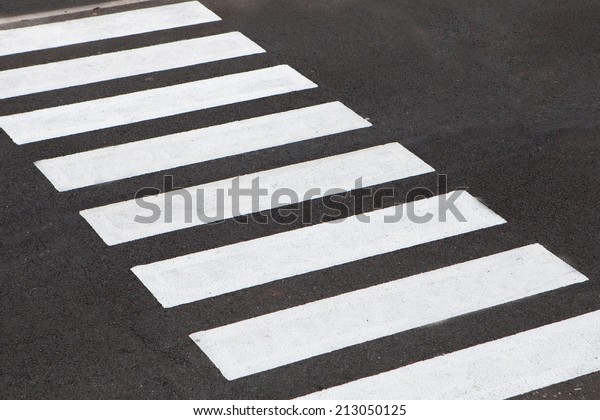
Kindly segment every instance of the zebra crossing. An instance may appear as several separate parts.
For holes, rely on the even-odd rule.
[[[0,117],[0,125],[15,142],[20,145],[97,130],[195,111],[317,87],[316,85],[287,65],[256,70],[172,86],[49,108]],[[36,125],[29,124],[36,120]]]
[[[371,220],[366,224],[360,216],[354,216],[339,222],[328,222],[209,250],[147,265],[134,267],[133,271],[166,307],[174,306],[205,298],[335,266],[397,250],[501,224],[505,221],[489,210],[467,193],[462,193],[457,201],[457,207],[467,220],[467,223],[433,221],[420,225],[404,217],[392,225],[385,220],[399,214],[406,214],[407,204],[374,211],[366,214]],[[440,201],[436,197],[415,202],[415,212],[438,214]],[[227,264],[235,257],[237,261],[236,265]],[[330,250],[332,241],[338,244]],[[269,254],[268,260],[260,257]]]
[[[219,17],[202,5],[193,1],[181,3],[87,18],[8,30],[2,31],[2,43],[0,47],[0,56],[15,54],[89,42],[162,30],[217,21]]]
[[[379,285],[214,329],[193,334],[192,338],[221,370],[228,379],[234,379],[305,359],[352,345],[394,334],[406,330],[564,286],[587,280],[538,244],[517,249]],[[314,319],[319,320],[319,328],[315,328]]]
[[[139,212],[139,203],[136,199],[82,211],[82,215],[108,245],[113,245],[199,225],[211,221],[217,221],[278,207],[274,202],[279,200],[276,195],[279,188],[283,186],[296,195],[286,200],[285,204],[292,204],[312,198],[317,198],[351,190],[355,187],[355,182],[359,177],[365,187],[381,184],[406,177],[418,175],[433,171],[430,167],[396,142],[385,145],[302,163],[191,187],[184,189],[165,193],[146,199],[146,206],[156,206],[155,214],[165,215],[150,223],[141,223],[135,217]],[[258,197],[258,207],[251,196],[239,197],[236,204],[231,196],[225,197],[225,192],[237,181],[239,189],[250,190],[254,179],[259,179],[261,188],[265,189],[265,195]],[[184,200],[176,200],[175,196],[182,196]]]
[[[566,320],[420,362],[401,368],[319,392],[303,397],[307,399],[432,399],[504,399],[597,371],[600,367],[598,352],[600,344],[600,310]]]
[[[465,262],[407,277],[203,331],[189,331],[190,337],[227,380],[234,380],[412,329],[586,281],[587,278],[537,243]],[[130,268],[133,273],[164,308],[171,308],[404,249],[469,233],[505,224],[506,220],[465,191],[445,194],[201,251]],[[363,399],[452,398],[507,398],[598,370],[598,312],[587,314],[320,391],[305,398]],[[172,209],[172,220],[159,219],[151,223],[135,222],[136,216],[144,215],[136,199],[80,210],[81,216],[109,247],[206,224],[192,211],[201,207],[196,192],[203,191],[204,211],[220,220],[282,206],[271,193],[284,187],[298,194],[285,205],[354,190],[358,178],[363,188],[423,175],[436,170],[397,142],[387,144],[216,181],[144,198],[161,215]],[[371,123],[340,102],[329,102],[159,137],[32,161],[59,193],[213,160],[295,143],[324,141],[324,137],[369,128]],[[0,127],[19,146],[176,115],[317,88],[316,84],[287,64],[265,68],[10,115],[0,116]],[[27,67],[0,71],[0,99],[42,92],[268,52],[241,33],[231,32],[205,37]],[[196,1],[185,2],[16,29],[0,31],[0,57],[9,55],[217,21],[221,18]],[[258,178],[269,193],[261,198],[257,209],[250,200],[241,200],[237,214],[231,202],[219,202],[219,194],[237,180],[244,189]],[[423,223],[405,216],[410,212],[435,216]],[[445,213],[450,202],[466,220]],[[534,356],[540,363],[527,363]]]
[[[332,102],[215,126],[114,146],[39,161],[34,163],[53,184],[58,191],[66,191],[164,170],[259,150],[322,137],[371,126],[367,121],[363,119],[339,102]]]
[[[15,69],[2,72],[1,84],[6,87],[0,93],[1,99],[42,92],[142,74],[195,65],[255,54],[264,53],[265,51],[240,33],[227,33],[197,39],[185,40],[126,51],[105,54]],[[64,74],[70,75],[67,79]]]

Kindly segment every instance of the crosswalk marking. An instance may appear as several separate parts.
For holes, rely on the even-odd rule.
[[[154,7],[80,19],[71,20],[22,28],[0,31],[0,56],[8,55],[100,40],[204,23],[221,20],[218,16],[196,1]]]
[[[227,179],[145,198],[146,203],[143,210],[135,199],[82,211],[81,214],[109,246],[203,224],[209,221],[215,221],[265,210],[337,193],[356,189],[356,179],[361,178],[361,184],[366,187],[433,171],[433,169],[398,143],[384,145],[246,175],[239,177],[239,189],[250,190],[254,179],[258,179],[260,188],[265,189],[265,195],[258,197],[257,206],[253,204],[253,197],[247,195],[239,198],[239,205],[234,204],[229,192],[232,188],[234,178]],[[155,207],[154,211],[161,216],[151,223],[141,223],[136,217],[151,216],[146,208]],[[277,192],[284,188],[294,193],[295,197],[286,196],[280,201],[276,197]],[[200,209],[207,217],[199,217],[195,209]],[[198,197],[198,191],[202,191],[204,199]],[[182,194],[188,195],[189,199],[183,198]],[[223,198],[217,198],[220,191]],[[275,201],[283,203],[278,206]]]
[[[413,204],[405,204],[374,211],[333,222],[324,223],[179,257],[146,265],[138,266],[131,269],[164,307],[171,307],[318,270],[425,243],[501,224],[506,222],[482,204],[467,192],[463,192],[457,197],[451,194],[419,200]],[[442,218],[443,199],[452,198],[456,207],[466,220],[461,222],[450,214],[445,222]],[[434,217],[428,222],[422,223],[406,216],[410,207],[414,207],[414,213],[420,216],[430,213]],[[403,216],[399,221],[388,220],[399,214]],[[364,217],[369,215],[370,221],[366,222]]]
[[[16,144],[23,144],[153,119],[214,107],[312,88],[316,85],[287,65],[272,67],[171,86],[67,105],[0,117],[0,128],[4,129]]]
[[[0,72],[0,99],[70,87],[147,73],[172,69],[253,54],[261,53],[265,51],[241,33],[234,32],[201,38],[181,41],[112,53],[8,70]]]
[[[600,371],[600,310],[451,353],[308,395],[301,399],[342,400],[389,399],[401,400],[436,399],[505,399],[591,373]]]
[[[371,126],[370,123],[339,102],[333,102],[234,122],[170,135],[35,162],[37,166],[59,191],[64,191],[168,169],[301,141]]]
[[[539,244],[535,244],[246,320],[189,335],[230,381],[442,320],[588,280]],[[131,268],[134,273],[164,307],[172,307],[505,223],[502,219],[465,191],[453,203],[453,193],[355,216]],[[480,345],[308,395],[305,399],[360,399],[505,398],[600,370],[600,311]],[[320,105],[34,162],[60,192],[366,127],[371,124],[338,102]],[[314,83],[286,65],[12,115],[0,116],[0,126],[19,145],[317,87]],[[206,37],[15,69],[0,71],[0,99],[4,99],[265,52],[238,32]],[[430,166],[395,142],[391,144],[242,176],[239,187],[247,190],[255,177],[270,193],[281,187],[298,195],[297,201],[354,189],[356,179],[362,178],[361,186],[371,186],[433,171]],[[40,50],[217,21],[221,18],[193,0],[188,2],[30,27],[0,31],[0,56]],[[164,214],[166,197],[172,197],[172,223],[160,217],[153,223],[135,223],[134,218],[143,210],[132,200],[80,212],[109,246],[205,223],[196,217],[186,222],[181,193],[190,193],[189,210],[198,208],[196,190],[203,189],[206,200],[203,209],[208,216],[223,211],[214,221],[235,215],[230,200],[219,206],[216,192],[231,189],[233,178],[143,199]],[[290,199],[271,204],[271,193],[254,209],[249,197],[242,197],[237,215],[290,203]],[[407,216],[411,209],[418,215],[432,214],[433,218],[425,222]],[[464,220],[446,209],[452,202]],[[401,220],[385,220],[401,213]]]
[[[380,338],[439,321],[587,280],[585,277],[539,245],[531,245],[406,278],[333,297],[206,331],[195,333],[190,336],[229,381],[278,367],[353,345]]]

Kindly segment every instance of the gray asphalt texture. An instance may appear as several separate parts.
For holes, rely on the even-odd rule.
[[[600,194],[598,186],[600,171],[600,3],[593,1],[520,1],[267,0],[203,0],[224,21],[0,58],[0,70],[237,30],[268,50],[264,54],[0,101],[0,116],[14,113],[191,81],[278,64],[289,64],[320,86],[316,89],[21,146],[0,131],[0,189],[0,398],[125,398],[150,399],[291,398],[567,318],[600,309]],[[164,174],[173,175],[177,186],[184,187],[391,142],[398,141],[443,174],[447,174],[450,188],[463,186],[507,220],[508,224],[300,276],[168,310],[163,308],[128,269],[134,266],[296,228],[276,224],[272,217],[267,224],[227,222],[179,231],[108,248],[78,213],[82,209],[132,198],[140,187],[161,187]],[[226,380],[188,337],[190,333],[536,242],[540,243],[590,278],[587,282],[420,328],[230,382]],[[373,128],[331,137],[328,141],[314,141],[280,147],[59,194],[32,163],[37,160],[326,102],[338,99],[374,124]],[[520,398],[600,398],[600,374],[593,374],[527,394]],[[0,15],[22,14],[92,2],[58,1],[1,2]],[[437,188],[434,174],[386,184],[397,188],[396,204],[404,201],[406,192],[415,187]],[[322,202],[313,203],[316,224]]]

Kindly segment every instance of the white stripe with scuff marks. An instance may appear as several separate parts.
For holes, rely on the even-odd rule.
[[[210,221],[217,221],[279,207],[354,189],[359,178],[362,186],[366,187],[434,171],[431,167],[398,143],[385,145],[283,167],[223,180],[144,198],[144,209],[136,199],[81,211],[81,214],[109,246],[204,224]],[[264,195],[256,196],[257,202],[249,195],[240,197],[238,206],[230,194],[235,180],[239,180],[239,189],[250,190],[254,179],[258,180],[257,188],[264,189]],[[286,194],[278,199],[276,194],[283,189],[293,193],[294,198]],[[153,223],[145,220],[153,214],[159,215]]]
[[[595,372],[600,371],[600,310],[475,346],[338,386],[305,396],[300,399],[343,400],[420,400],[465,400],[482,399],[491,400],[506,399]]]
[[[27,27],[0,31],[0,56],[39,50],[144,33],[210,22],[221,20],[218,16],[196,1],[160,6],[104,15]]]
[[[541,246],[536,244],[485,257],[303,305],[217,328],[192,334],[191,337],[229,381],[341,349],[468,313],[498,305],[587,280],[584,276]]]
[[[160,88],[67,105],[0,117],[0,128],[4,129],[16,144],[23,144],[112,127],[200,110],[245,101],[287,93],[316,87],[316,85],[287,65],[272,67]]]
[[[88,186],[211,160],[320,137],[371,126],[370,123],[339,102],[334,102],[288,111],[160,137],[68,155],[36,162],[37,166],[60,192]]]
[[[494,213],[464,190],[447,194],[370,212],[331,222],[324,223],[183,256],[133,268],[131,269],[164,307],[171,307],[342,264],[426,243],[505,223],[504,219]],[[453,215],[444,211],[448,204],[445,199],[452,200],[465,221],[460,221]],[[429,222],[421,223],[414,217],[406,217],[409,209],[418,216],[433,215]]]
[[[194,65],[265,52],[264,50],[240,33],[235,32],[188,40],[105,54],[8,70],[0,72],[0,99],[36,93],[97,82]]]

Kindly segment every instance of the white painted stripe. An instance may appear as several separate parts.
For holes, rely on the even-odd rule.
[[[259,117],[191,131],[68,155],[36,162],[37,166],[60,192],[159,171],[301,141],[371,126],[369,122],[359,116],[339,102],[333,102]]]
[[[453,193],[421,200],[416,202],[378,210],[337,221],[324,223],[154,263],[135,267],[131,269],[164,307],[171,307],[342,264],[449,237],[505,223],[503,219],[487,208],[467,192],[461,192],[454,204],[467,221],[461,222],[449,213],[445,222],[440,215],[444,215],[442,199],[456,197]],[[433,219],[426,223],[418,223],[405,216],[410,206],[414,207],[414,213],[418,215],[433,214]],[[388,219],[402,213],[402,219],[395,222]],[[369,215],[369,222],[363,221]]]
[[[600,371],[600,310],[587,314],[451,353],[308,395],[301,399],[339,400],[344,399],[358,400],[383,399],[397,400],[486,399],[492,400],[509,398],[595,372]]]
[[[92,11],[99,8],[109,8],[126,5],[142,3],[152,1],[150,0],[114,0],[100,3],[64,8],[57,10],[45,11],[23,15],[11,16],[0,18],[0,25],[4,25],[9,23],[13,23],[58,16],[62,16],[82,12]]]
[[[153,72],[178,68],[264,52],[264,50],[241,34],[234,32],[201,38],[181,41],[142,48],[117,52],[40,65],[9,70],[0,72],[0,99],[86,84]]]
[[[482,258],[318,301],[191,335],[191,337],[228,380],[244,377],[354,345],[490,307],[587,280],[584,276],[539,245],[533,245]]]
[[[19,114],[0,117],[0,125],[17,144],[23,144],[158,118],[286,93],[316,87],[316,85],[287,65],[283,65],[263,69],[229,75],[177,85],[45,109]]]
[[[315,198],[355,189],[355,181],[362,176],[362,186],[370,186],[429,172],[433,169],[398,143],[385,145],[320,159],[214,182],[145,198],[144,209],[135,199],[82,211],[81,214],[108,245],[112,245],[148,237],[204,224],[208,221],[224,220],[239,215],[249,214]],[[254,206],[250,195],[240,197],[237,208],[229,192],[238,178],[240,189],[251,190],[253,180],[258,179],[260,188],[265,190],[265,195],[257,198],[258,202]],[[153,214],[161,215],[153,222],[141,223],[136,217],[146,217]],[[293,192],[296,197],[285,196],[278,200],[277,192],[284,188]],[[204,203],[198,197],[200,190],[204,196]],[[202,218],[202,213],[214,219]],[[188,199],[183,199],[182,194],[188,195]],[[171,217],[167,217],[167,210],[171,212]],[[221,191],[223,199],[217,198]],[[150,211],[150,206],[154,206],[156,210]],[[196,210],[200,208],[200,216]]]
[[[0,31],[0,56],[88,42],[161,30],[204,23],[221,20],[218,16],[196,1],[174,4],[117,13],[14,29]]]

